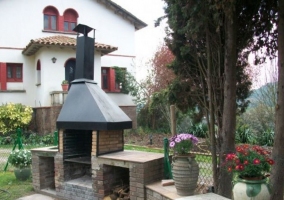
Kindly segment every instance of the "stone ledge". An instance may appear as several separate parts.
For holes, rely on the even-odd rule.
[[[145,186],[147,191],[147,198],[152,192],[152,196],[153,196],[157,197],[153,199],[162,200],[206,200],[228,200],[230,199],[221,196],[214,193],[198,194],[197,194],[193,196],[185,196],[187,197],[179,196],[177,193],[176,189],[174,185],[166,186],[162,186],[162,182],[154,182],[156,183],[152,183]],[[158,196],[161,198],[157,198]]]

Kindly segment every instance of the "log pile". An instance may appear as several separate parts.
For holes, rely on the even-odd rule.
[[[130,198],[130,193],[129,195],[130,190],[129,189],[129,185],[123,185],[125,186],[118,185],[120,186],[115,186],[113,190],[113,193],[105,197],[104,196],[104,200],[129,200]]]

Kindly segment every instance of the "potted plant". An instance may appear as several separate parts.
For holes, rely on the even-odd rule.
[[[63,80],[61,86],[62,86],[62,90],[65,91],[67,91],[69,86],[69,84],[68,80]]]
[[[32,153],[28,150],[22,149],[20,150],[13,150],[10,154],[8,158],[8,162],[13,166],[15,167],[14,173],[17,179],[20,180],[26,180],[30,177],[31,173],[31,169],[30,169],[32,161],[31,154]]]
[[[191,151],[194,145],[198,144],[198,138],[191,134],[187,133],[180,133],[170,138],[169,143],[169,147],[173,149],[174,153],[172,164],[172,174],[176,189],[178,195],[183,196],[187,196],[194,195],[194,190],[196,189],[199,173],[199,167],[195,159],[195,155]]]
[[[270,199],[270,190],[267,181],[268,172],[270,171],[270,167],[275,163],[270,157],[270,153],[264,148],[257,145],[243,144],[236,146],[236,153],[230,153],[226,155],[225,161],[223,165],[229,173],[234,173],[236,176],[236,182],[233,189],[233,195],[235,200],[242,199],[242,200],[249,199]],[[250,190],[245,189],[250,187]]]

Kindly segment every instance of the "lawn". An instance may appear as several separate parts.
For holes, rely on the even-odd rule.
[[[33,191],[32,180],[30,179],[26,181],[20,181],[16,180],[15,176],[13,172],[8,171],[6,172],[0,172],[0,199],[3,200],[14,200],[23,196],[25,196],[34,193]]]

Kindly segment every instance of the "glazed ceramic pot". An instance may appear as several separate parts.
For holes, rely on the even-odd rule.
[[[270,189],[268,184],[267,183],[267,178],[261,177],[246,179],[248,178],[242,178],[238,177],[236,182],[233,188],[233,199],[236,200],[252,200],[250,199],[259,200],[266,200],[270,199]]]
[[[15,175],[17,180],[25,181],[26,180],[30,178],[31,174],[31,168],[25,168],[21,169],[15,169],[14,172]]]

